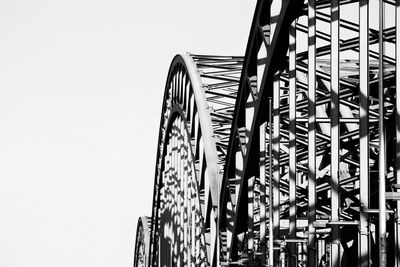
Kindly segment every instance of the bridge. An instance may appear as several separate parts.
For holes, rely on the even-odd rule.
[[[400,102],[397,98],[400,94],[400,0],[259,0],[252,21],[245,56],[220,56],[196,54],[182,54],[174,57],[167,75],[159,132],[157,159],[154,178],[153,207],[148,216],[139,218],[136,239],[134,266],[400,266],[400,221]]]

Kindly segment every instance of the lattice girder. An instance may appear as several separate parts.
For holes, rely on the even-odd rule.
[[[357,0],[287,0],[259,0],[255,10],[245,58],[202,55],[183,55],[175,58],[168,75],[161,121],[154,194],[149,258],[154,265],[268,266],[400,266],[400,224],[397,217],[400,206],[400,110],[400,67],[400,1]],[[161,245],[173,249],[159,250]]]

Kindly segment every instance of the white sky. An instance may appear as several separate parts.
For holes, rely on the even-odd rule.
[[[0,0],[0,267],[28,266],[37,267],[51,267],[132,266],[137,217],[144,215],[150,215],[160,113],[165,81],[171,59],[177,53],[189,51],[195,53],[244,55],[256,0],[180,0],[163,1],[139,0],[71,0],[67,1],[35,0]]]

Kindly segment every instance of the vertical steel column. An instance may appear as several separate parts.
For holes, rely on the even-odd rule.
[[[253,206],[254,200],[254,183],[255,177],[253,176],[254,177],[249,177],[247,181],[248,185],[248,214],[248,221],[247,246],[247,252],[249,256],[249,264],[251,267],[252,263],[253,253],[254,241],[253,230],[254,222],[253,217],[254,219],[254,204]]]
[[[178,227],[177,232],[177,242],[178,240],[177,250],[181,253],[178,253],[177,262],[178,260],[178,266],[182,266],[183,247],[182,246],[182,233],[183,227],[179,227],[183,225],[183,209],[182,196],[183,192],[182,181],[182,158],[181,150],[182,146],[182,140],[180,135],[181,133],[181,120],[178,116],[176,125],[177,131],[177,142],[176,146],[177,150],[177,188],[178,195],[177,197],[177,201],[176,205],[178,206],[177,211],[177,221]],[[180,85],[180,74],[178,74],[178,97],[179,99]]]
[[[289,238],[296,239],[296,177],[297,179],[296,168],[297,161],[296,152],[296,21],[293,21],[289,28]],[[295,242],[288,243],[289,253],[289,266],[297,266],[296,246]]]
[[[369,12],[369,0],[360,0],[359,5],[359,23],[360,27],[359,36],[359,85],[360,89],[359,94],[359,148],[360,166],[359,170],[360,204],[361,202],[360,217],[359,239],[358,248],[358,259],[360,267],[365,267],[370,266],[370,245],[368,223],[368,213],[363,212],[363,209],[369,209],[369,175],[369,131],[368,127],[369,113],[369,106],[368,102],[369,94]]]
[[[197,221],[197,215],[196,213],[197,203],[194,198],[191,197],[191,218],[194,223],[192,221],[191,238],[192,243],[191,258],[191,262],[192,262],[196,263],[197,257],[197,235],[196,237],[197,229],[196,225]],[[195,138],[197,137],[198,133],[196,121],[197,120],[197,116],[195,111],[195,107],[194,96],[192,93],[191,98],[191,110],[192,108],[191,114],[192,118],[191,120],[193,127],[192,125],[191,131],[194,132]],[[191,190],[193,195],[197,194],[197,178],[196,180],[197,172],[196,167],[195,158],[193,158],[192,167],[193,167],[192,172]],[[196,150],[197,145],[194,144],[193,150],[193,154],[196,155]]]
[[[193,160],[193,158],[191,158],[191,163],[190,161],[189,166],[190,166],[188,176],[192,178],[189,181],[189,191],[188,189],[189,195],[188,194],[189,200],[189,207],[190,207],[188,216],[189,216],[190,225],[189,234],[190,251],[189,260],[191,262],[191,266],[193,266],[195,262],[195,246],[196,242],[195,231],[195,225],[196,217],[193,211],[194,209],[195,211],[195,202],[193,201],[196,199],[191,196],[195,195],[195,191],[195,168]],[[189,149],[188,153],[191,154],[191,152]],[[190,135],[188,138],[190,143]]]
[[[386,267],[387,262],[386,233],[386,163],[386,140],[385,136],[386,134],[384,122],[384,91],[383,82],[384,78],[383,65],[384,64],[383,60],[384,50],[383,41],[384,19],[384,4],[383,0],[379,1],[379,89],[378,87],[379,93],[379,267]]]
[[[187,190],[186,175],[187,163],[186,150],[187,146],[186,137],[185,124],[184,120],[180,120],[181,136],[180,155],[181,153],[181,187],[183,191],[181,195],[182,209],[181,222],[183,226],[182,233],[182,239],[181,237],[182,243],[181,242],[182,250],[182,263],[184,267],[188,265],[187,257],[188,255],[187,250],[188,246],[187,242],[187,230],[189,226],[187,219],[187,204],[186,200],[187,196]],[[183,92],[183,85],[181,89]]]
[[[171,229],[171,225],[164,225],[164,236],[165,248],[164,253],[165,253],[163,257],[165,262],[168,262],[168,264],[172,264],[174,255],[174,250],[173,245],[169,242],[168,237],[172,237]],[[170,141],[169,139],[170,145],[170,170],[168,176],[168,183],[173,186],[174,186],[173,178],[175,175],[175,167],[174,134],[174,128],[171,128]],[[173,220],[174,206],[173,207],[175,192],[174,193],[175,187],[168,187],[165,189],[167,199],[166,200],[166,208],[171,210],[167,211],[172,213],[170,220]],[[168,224],[168,218],[164,218],[164,222]]]
[[[396,0],[396,18],[395,22],[396,36],[396,44],[395,48],[396,56],[396,111],[395,117],[396,123],[396,179],[396,184],[400,184],[400,0]],[[400,211],[400,201],[397,201],[396,211],[397,213],[397,217],[395,220],[395,234],[396,232],[395,239],[395,267],[400,267],[400,223],[399,219]]]
[[[235,201],[236,205],[238,204],[239,200],[239,194],[240,184],[239,182],[242,176],[243,168],[243,158],[242,151],[239,149],[235,154],[235,184],[236,182],[235,189]],[[237,145],[240,146],[240,144]],[[236,208],[237,210],[237,207]]]
[[[331,119],[331,220],[335,222],[339,220],[339,163],[340,152],[339,141],[339,90],[340,86],[339,81],[339,45],[340,13],[339,15],[340,9],[339,4],[337,0],[331,0],[331,109],[330,113]],[[331,266],[335,267],[340,265],[340,255],[339,248],[340,250],[339,235],[339,227],[337,224],[333,224],[331,229]]]
[[[235,157],[235,188],[234,192],[235,192],[233,196],[234,200],[233,202],[235,206],[233,208],[234,212],[237,212],[239,203],[239,197],[240,183],[243,171],[243,156],[241,148],[241,144],[239,140],[235,140],[235,150],[236,148]],[[228,245],[228,256],[230,256],[229,252],[232,247],[230,246],[232,245]],[[233,233],[232,232],[231,241],[235,239],[235,237]],[[236,135],[238,135],[238,132],[236,132]]]
[[[317,265],[316,255],[317,257],[316,248],[316,232],[313,224],[316,220],[316,174],[317,170],[316,165],[316,11],[315,0],[309,0],[308,3],[308,95],[308,142],[309,146],[308,151],[308,233],[307,264],[308,267],[313,267]]]
[[[178,214],[177,205],[177,197],[179,193],[178,191],[177,180],[177,166],[178,162],[177,151],[176,146],[177,148],[177,136],[176,129],[174,124],[172,124],[172,160],[173,171],[172,176],[172,180],[171,184],[173,184],[173,187],[171,195],[172,195],[172,200],[170,205],[172,205],[171,212],[172,216],[171,221],[173,222],[170,232],[171,230],[171,235],[170,235],[172,240],[176,240],[177,236],[175,235],[176,231],[175,227],[175,223],[177,220],[177,212]],[[172,257],[171,258],[172,263],[176,263],[177,262],[178,254],[177,242],[171,242]],[[176,92],[175,89],[174,92]]]
[[[274,240],[278,239],[280,232],[280,190],[279,186],[280,178],[280,163],[279,159],[280,155],[280,100],[280,74],[278,73],[274,75],[273,86],[273,143],[273,193],[272,197],[273,201],[273,236]],[[275,254],[273,258],[274,261],[279,259],[279,253]],[[269,263],[275,265],[273,261]]]
[[[273,99],[269,98],[269,121],[268,119],[269,127],[269,161],[269,215],[269,225],[268,232],[269,238],[268,243],[269,251],[268,249],[269,257],[269,266],[273,266],[273,259],[274,255],[273,244],[274,239],[273,224],[273,171],[273,167],[272,160],[273,156],[272,147],[273,142],[272,141],[272,133],[273,135],[272,126],[272,117],[273,109],[272,100]]]
[[[189,196],[189,191],[188,184],[190,177],[188,177],[188,169],[190,168],[188,165],[188,161],[190,157],[187,152],[188,152],[188,145],[190,144],[187,135],[185,131],[184,135],[183,144],[183,156],[182,154],[183,159],[187,159],[182,163],[184,164],[183,169],[183,181],[184,193],[183,198],[184,204],[183,202],[184,208],[184,224],[186,224],[183,230],[184,232],[184,239],[183,246],[184,254],[183,252],[184,262],[184,266],[188,266],[190,262],[190,256],[189,252],[190,244],[188,241],[188,231],[190,227],[189,216],[190,211],[189,210],[188,200]],[[185,127],[185,124],[183,120],[182,123],[182,127]]]
[[[202,264],[201,260],[203,255],[205,254],[206,250],[204,252],[204,247],[201,246],[200,237],[201,239],[202,229],[200,228],[201,216],[202,216],[201,211],[205,209],[202,207],[203,203],[196,203],[197,208],[199,208],[200,212],[199,211],[196,217],[196,230],[195,234],[196,242],[196,264]],[[199,152],[199,168],[196,172],[198,177],[196,177],[198,181],[197,190],[200,191],[199,187],[200,185],[200,181],[202,173],[203,158],[202,145],[202,140],[200,131],[199,126],[200,128],[199,123],[196,123],[197,127],[198,127],[196,133],[198,135],[195,140],[199,140],[199,143],[197,148],[196,148]],[[201,199],[200,193],[199,191],[198,196],[198,198]],[[198,118],[198,113],[196,116],[197,120]]]
[[[179,126],[180,124],[180,117],[176,117],[175,134],[175,138],[176,160],[176,194],[177,192],[175,206],[177,206],[175,210],[176,214],[176,221],[175,238],[176,260],[177,266],[180,267],[181,265],[182,248],[181,245],[181,233],[182,228],[180,226],[182,225],[181,218],[182,209],[181,202],[182,187],[181,186],[181,168],[180,147],[181,149],[180,130]],[[178,93],[176,97],[179,97]],[[179,93],[179,90],[176,91]]]
[[[259,149],[260,157],[259,167],[260,187],[260,237],[261,259],[261,265],[265,267],[266,255],[265,256],[266,248],[266,165],[266,134],[265,127],[270,121],[263,123],[260,127],[260,136],[259,140],[260,144],[260,151]]]

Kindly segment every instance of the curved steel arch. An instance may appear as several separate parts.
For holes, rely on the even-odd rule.
[[[397,193],[387,192],[396,183],[394,177],[400,168],[399,154],[386,150],[388,144],[400,139],[400,126],[394,127],[394,107],[395,67],[399,44],[393,39],[399,23],[380,22],[378,31],[369,25],[368,1],[310,1],[305,5],[300,1],[258,1],[245,58],[233,123],[227,161],[225,166],[221,218],[233,213],[219,228],[227,231],[230,236],[223,254],[227,264],[264,265],[267,260],[270,265],[282,264],[292,266],[305,263],[309,266],[324,264],[351,266],[378,263],[377,246],[373,244],[373,235],[379,236],[379,263],[385,262],[387,253],[393,255],[387,259],[392,264],[400,262],[395,250],[400,247],[395,233],[400,231],[397,223],[392,223],[389,229],[377,231],[372,228],[385,228],[396,216],[386,217],[386,205],[394,213],[398,204]],[[383,15],[382,6],[386,4],[386,11],[398,17],[393,2],[379,2],[381,19]],[[360,17],[341,17],[340,8],[359,13]],[[371,189],[378,183],[381,187],[379,194]],[[385,52],[384,47],[396,44],[392,48]],[[390,240],[390,249],[385,247]],[[398,114],[396,124],[400,125]]]
[[[144,216],[138,219],[136,235],[136,239],[134,259],[134,267],[146,267],[150,266],[149,261],[148,254],[149,256],[150,240],[150,236],[151,218]]]
[[[167,79],[161,119],[153,201],[152,228],[150,260],[154,265],[159,261],[184,261],[202,265],[211,264],[217,260],[214,256],[217,248],[217,214],[221,172],[226,151],[226,146],[234,104],[235,95],[242,58],[238,57],[217,57],[202,55],[177,55],[172,62]],[[191,236],[203,243],[197,245],[195,240],[184,240],[184,246],[190,250],[198,250],[198,257],[184,259],[180,257],[164,259],[157,254],[162,239],[166,238],[160,235],[168,220],[172,222],[177,215],[177,211],[171,212],[174,206],[179,208],[181,204],[169,198],[173,205],[166,203],[166,191],[178,190],[175,194],[191,195],[188,199],[196,201],[193,212],[199,216],[190,221],[190,210],[180,210],[182,217],[172,224],[171,228],[182,227],[191,227],[188,221],[197,223],[193,226],[195,234]],[[179,181],[182,169],[192,173],[185,178],[192,180],[184,186],[178,181],[167,183],[172,176],[176,175],[166,171],[166,166],[170,169],[177,170]],[[177,145],[176,136],[184,141],[178,144],[188,151],[186,155],[174,154],[168,150]],[[176,238],[187,235],[184,231],[167,238]],[[173,158],[173,163],[166,163],[167,157]],[[164,240],[163,247],[167,246]],[[168,218],[167,213],[171,213]]]
[[[161,120],[155,182],[149,259],[153,265],[270,266],[318,266],[323,265],[340,266],[400,265],[400,224],[398,218],[400,207],[400,104],[397,98],[400,93],[400,28],[399,1],[374,1],[379,7],[379,22],[377,27],[370,25],[372,0],[347,1],[307,0],[270,1],[258,0],[252,24],[245,58],[202,55],[175,56],[168,75]],[[168,250],[168,237],[174,245],[183,244],[182,256],[177,255],[179,246]],[[384,21],[384,6],[387,13],[394,15],[395,21]],[[352,16],[356,11],[360,16]],[[188,209],[195,211],[189,215]]]
[[[259,203],[253,201],[249,204],[247,199],[252,199],[255,195],[259,198],[266,197],[260,195],[260,188],[254,193],[255,183],[260,187],[259,174],[260,165],[266,165],[260,162],[260,134],[259,129],[268,119],[268,114],[271,103],[267,101],[273,94],[272,86],[276,72],[287,68],[287,61],[286,54],[288,47],[288,31],[290,23],[304,13],[302,7],[303,1],[283,1],[279,4],[268,1],[258,1],[250,32],[249,39],[246,50],[246,54],[241,76],[227,158],[224,173],[223,194],[228,195],[221,198],[223,208],[222,218],[226,212],[234,215],[226,219],[227,224],[219,226],[228,232],[229,239],[225,246],[226,255],[220,255],[230,264],[234,263],[243,264],[250,260],[250,264],[253,252],[258,249],[254,247],[254,238],[258,236],[259,245],[262,249],[261,253],[265,253],[265,230],[260,233],[260,225],[254,225],[253,219],[249,220],[255,216],[267,216],[260,213]],[[238,251],[237,243],[242,243],[243,251]],[[265,256],[261,261],[265,263]],[[247,191],[247,195],[241,193]],[[267,186],[264,181],[263,187]]]

